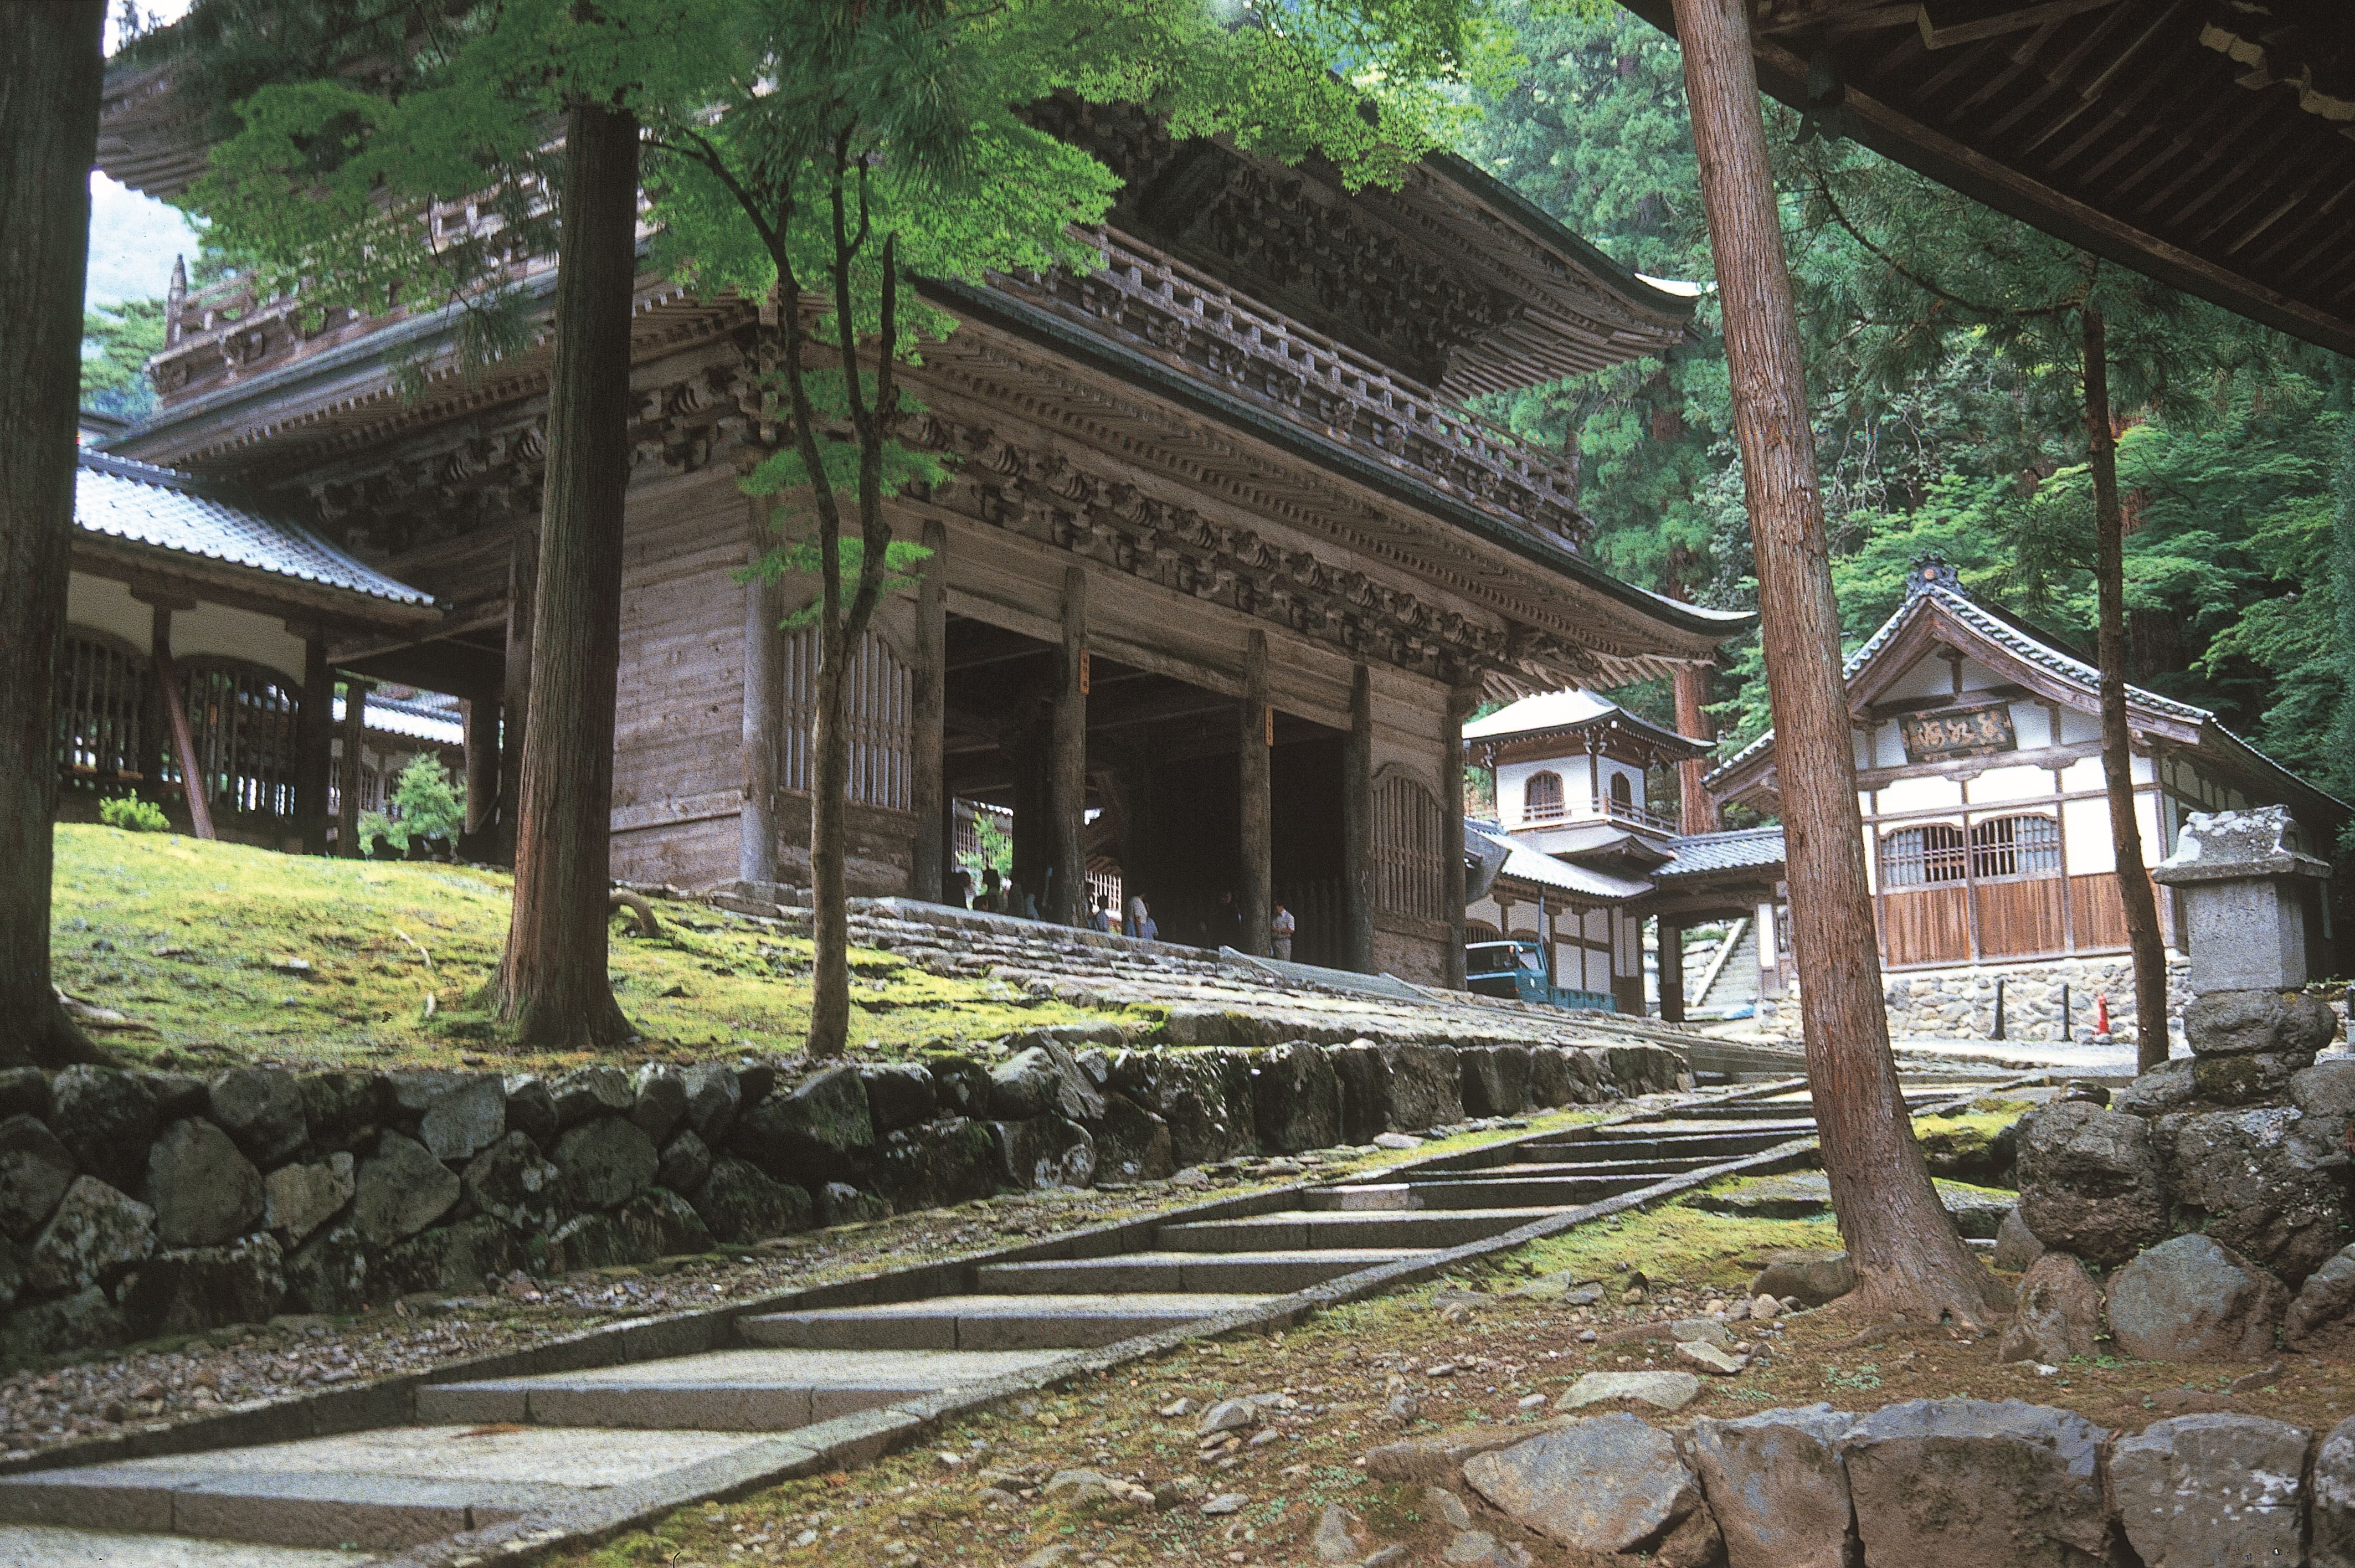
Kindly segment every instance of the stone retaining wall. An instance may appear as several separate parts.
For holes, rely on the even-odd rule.
[[[1930,1562],[2001,1568],[2137,1562],[2147,1568],[2212,1568],[2226,1563],[2355,1562],[2355,1419],[2324,1435],[2259,1416],[2208,1413],[2160,1419],[2134,1435],[2104,1428],[2072,1411],[2017,1401],[1909,1400],[1859,1416],[1821,1404],[1695,1423],[1689,1434],[1668,1433],[1625,1413],[1563,1422],[1535,1437],[1445,1435],[1367,1455],[1369,1474],[1405,1480],[1405,1461],[1425,1454],[1490,1506],[1541,1537],[1608,1561],[1641,1559],[1672,1568],[1914,1568]],[[1494,1538],[1460,1510],[1450,1563],[1504,1563]]]
[[[479,1291],[491,1277],[633,1264],[1025,1189],[1137,1183],[1244,1155],[1301,1153],[1488,1117],[1690,1086],[1682,1060],[1663,1048],[1292,1041],[1264,1049],[1126,1050],[1110,1025],[1046,1030],[967,1053],[793,1072],[754,1062],[587,1068],[554,1080],[500,1073],[228,1071],[210,1077],[90,1068],[0,1072],[0,1365],[296,1312],[347,1313],[415,1291]]]
[[[1958,1040],[1993,1039],[1997,980],[2004,985],[2005,1040],[2012,1041],[2058,1041],[2063,1037],[2062,990],[2069,990],[2068,1040],[2093,1043],[2094,997],[2107,996],[2111,1038],[2131,1039],[2137,1016],[2130,957],[2061,958],[2020,965],[1991,965],[1899,972],[1884,975],[1884,997],[1891,1039]],[[1763,1000],[1758,1007],[1759,1031],[1796,1040],[1801,1030],[1796,985],[1785,997]],[[2169,964],[2169,1011],[2176,1018],[2190,999],[2187,960],[2174,956]]]

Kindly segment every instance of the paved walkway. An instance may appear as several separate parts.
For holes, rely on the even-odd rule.
[[[1768,1089],[1437,1158],[1391,1179],[1302,1189],[1295,1209],[1161,1223],[1147,1248],[1107,1256],[981,1264],[965,1272],[962,1288],[918,1299],[739,1318],[737,1348],[569,1372],[439,1384],[418,1392],[419,1424],[269,1445],[0,1477],[0,1568],[299,1568],[376,1561],[460,1532],[521,1520],[559,1531],[602,1494],[670,1497],[737,1486],[779,1460],[779,1435],[805,1434],[815,1445],[829,1422],[1044,1369],[1070,1355],[1232,1314],[1304,1289],[1419,1259],[1786,1145],[1815,1131],[1806,1092]],[[1968,1096],[1986,1080],[1910,1081],[1908,1097],[1917,1106]]]

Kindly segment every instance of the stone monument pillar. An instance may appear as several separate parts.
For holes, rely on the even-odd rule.
[[[2185,1034],[2194,1054],[2192,1074],[2200,1097],[2226,1104],[2246,1104],[2280,1089],[2336,1035],[2336,1018],[2327,1001],[2307,995],[2306,912],[2309,886],[2329,877],[2328,864],[2301,848],[2298,827],[2285,806],[2191,816],[2173,854],[2152,871],[2154,880],[2181,891],[2194,998],[2184,1011]]]

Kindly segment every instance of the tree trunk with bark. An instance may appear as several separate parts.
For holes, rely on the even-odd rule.
[[[2124,514],[2117,487],[2115,444],[2107,389],[2105,325],[2102,313],[2089,306],[2081,310],[2085,418],[2094,493],[2102,752],[2116,876],[2132,959],[2137,1006],[2138,1072],[2147,1072],[2167,1061],[2169,1051],[2166,955],[2153,886],[2146,869],[2137,809],[2132,744],[2127,712],[2127,656],[2123,569]]]
[[[777,799],[781,745],[786,722],[780,625],[783,618],[777,583],[761,568],[773,543],[770,497],[748,497],[748,565],[751,571],[746,584],[741,745],[742,775],[738,879],[751,891],[779,881]]]
[[[101,1060],[92,1044],[67,1017],[54,991],[49,928],[59,775],[53,700],[66,615],[76,475],[76,443],[91,168],[98,130],[104,0],[0,0],[0,731],[9,741],[0,760],[0,1067]]]
[[[613,997],[607,975],[611,815],[625,489],[629,475],[630,334],[636,260],[638,126],[633,114],[583,106],[568,113],[544,502],[531,650],[532,703],[520,771],[513,910],[506,946],[492,991],[496,1009],[524,1048],[612,1050],[625,1044],[634,1031]]]
[[[1686,664],[1678,666],[1673,679],[1678,732],[1689,739],[1713,742],[1716,731],[1705,709],[1708,696],[1709,667],[1702,665]],[[1679,831],[1689,836],[1718,831],[1723,826],[1715,802],[1710,799],[1703,782],[1710,763],[1707,757],[1685,759],[1679,762]]]
[[[830,605],[825,614],[812,740],[810,867],[814,916],[813,998],[807,1048],[811,1055],[838,1055],[847,1051],[849,1021],[847,860],[847,793],[849,741],[847,720],[848,667],[856,642],[846,634],[843,616]]]
[[[1852,1308],[1871,1317],[1982,1323],[2007,1307],[2007,1292],[1963,1243],[1935,1193],[1911,1127],[1890,1049],[1864,855],[1841,653],[1796,324],[1743,0],[1675,0],[1690,116],[1722,307],[1734,415],[1758,568],[1764,656],[1772,699],[1806,1058],[1831,1197],[1859,1282]]]

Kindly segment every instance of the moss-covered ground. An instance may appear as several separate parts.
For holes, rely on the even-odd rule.
[[[88,825],[58,827],[53,923],[57,981],[69,994],[138,1026],[106,1031],[103,1043],[124,1065],[201,1066],[259,1060],[315,1066],[458,1065],[467,1055],[492,1052],[515,1061],[470,1000],[494,972],[509,921],[510,879],[496,870],[440,864],[337,860]],[[798,1050],[808,1019],[811,943],[700,905],[662,904],[663,935],[638,937],[616,916],[610,969],[618,1000],[645,1037],[637,1051],[646,1057],[709,1056],[715,1049]],[[853,950],[853,1043],[862,1055],[887,1055],[930,1042],[989,1039],[1043,1025],[1098,1019],[1152,1023],[1133,1013],[1096,1013],[1032,997],[1000,981],[938,976],[880,951]],[[548,1058],[529,1065],[562,1067],[570,1059]]]

